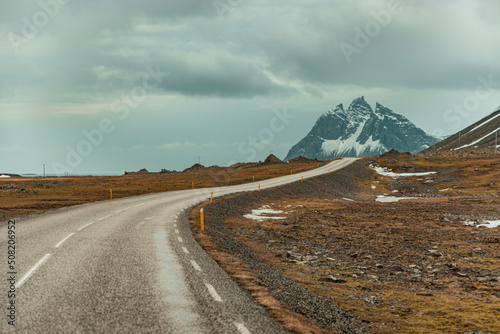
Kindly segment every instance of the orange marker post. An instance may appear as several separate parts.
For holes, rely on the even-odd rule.
[[[253,182],[255,182],[255,176],[253,176]]]
[[[201,231],[204,231],[204,210],[202,207],[200,210],[200,221]]]
[[[211,196],[210,203],[214,202],[213,201],[213,193],[212,191]]]
[[[258,192],[260,192],[260,183],[258,186]]]
[[[303,176],[301,179],[301,182],[303,182]]]
[[[192,187],[194,190],[194,181],[192,181]]]
[[[110,189],[110,199],[113,199],[112,189]]]

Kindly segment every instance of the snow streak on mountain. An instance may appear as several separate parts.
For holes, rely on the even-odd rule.
[[[433,148],[426,151],[426,152],[437,151],[452,151],[479,147],[486,148],[494,148],[496,144],[498,149],[500,146],[500,108],[482,119],[440,142]]]

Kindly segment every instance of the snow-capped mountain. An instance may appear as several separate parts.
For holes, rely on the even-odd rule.
[[[439,142],[436,146],[426,150],[425,152],[459,150],[468,148],[483,147],[495,148],[495,145],[500,148],[500,106],[497,111],[495,111],[477,122],[454,134]]]
[[[287,161],[296,157],[301,156],[323,160],[340,157],[357,157],[378,155],[390,150],[395,149],[401,152],[410,152],[415,153],[427,148],[440,140],[429,135],[415,125],[405,117],[377,103],[374,111],[362,96],[354,100],[346,111],[341,103],[336,107],[328,111],[319,118],[307,136],[291,148],[285,159]]]

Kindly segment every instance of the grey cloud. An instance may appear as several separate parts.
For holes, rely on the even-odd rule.
[[[173,52],[163,55],[161,62],[162,68],[171,73],[170,77],[162,82],[160,87],[167,91],[180,93],[186,95],[207,95],[211,96],[247,98],[260,95],[280,95],[293,93],[294,89],[274,83],[264,74],[262,66],[253,59],[247,59],[243,57],[235,57],[223,51],[209,49],[196,52],[189,52],[185,53]]]
[[[418,89],[437,88],[443,89],[468,88],[468,82],[483,73],[498,71],[499,66],[488,61],[488,57],[495,59],[500,55],[500,44],[486,42],[500,38],[499,22],[482,22],[482,14],[485,10],[484,5],[474,6],[474,2],[461,1],[462,6],[452,2],[401,2],[402,14],[392,15],[390,25],[381,28],[378,35],[369,39],[369,45],[359,48],[360,54],[352,54],[352,63],[347,62],[339,46],[342,41],[355,47],[356,27],[364,31],[368,23],[375,20],[371,13],[387,9],[391,1],[379,1],[367,8],[366,2],[354,1],[347,4],[334,2],[323,5],[320,14],[318,7],[300,8],[300,14],[293,5],[280,8],[281,15],[272,16],[273,11],[262,10],[255,5],[246,16],[248,25],[253,19],[261,23],[260,32],[244,39],[248,42],[241,47],[248,51],[265,50],[273,71],[284,77],[295,78],[308,82],[329,85],[353,84],[363,86],[405,87]]]
[[[70,1],[36,37],[36,41],[26,47],[25,57],[3,52],[6,68],[0,69],[4,81],[0,85],[0,94],[37,86],[49,96],[51,90],[59,95],[93,93],[104,96],[128,89],[139,82],[146,66],[159,64],[172,75],[160,85],[164,91],[193,96],[210,96],[247,98],[257,96],[288,96],[299,92],[290,83],[298,83],[306,93],[319,98],[334,85],[354,85],[368,87],[402,87],[416,89],[470,89],[478,75],[499,73],[500,65],[492,60],[500,57],[500,44],[489,42],[500,40],[500,24],[492,13],[500,7],[496,1],[401,1],[403,13],[391,17],[391,23],[380,31],[359,54],[353,54],[351,63],[347,62],[339,46],[343,42],[354,45],[355,28],[365,29],[367,23],[374,20],[373,13],[388,9],[390,0],[357,1],[260,1],[244,2],[221,21],[211,1],[100,1],[87,1]],[[36,3],[2,2],[8,14],[2,24],[4,35],[8,26],[20,27],[22,16],[28,17],[40,7]],[[18,75],[10,69],[16,67]]]

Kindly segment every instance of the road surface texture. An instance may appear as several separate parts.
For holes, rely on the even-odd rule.
[[[355,160],[346,158],[310,171],[248,184],[225,187],[187,190],[151,194],[69,207],[15,220],[15,264],[13,268],[7,267],[9,234],[8,222],[2,222],[0,228],[0,240],[2,252],[2,319],[0,326],[0,333],[278,333],[283,332],[279,324],[267,316],[263,308],[256,305],[202,249],[193,239],[184,211],[209,197],[211,192],[216,196],[245,191],[255,191],[259,185],[263,189],[298,181],[345,167]],[[11,289],[8,279],[15,277],[15,294]],[[15,327],[9,324],[13,314]]]

